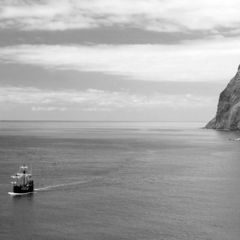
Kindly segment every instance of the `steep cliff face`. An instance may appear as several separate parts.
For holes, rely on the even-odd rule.
[[[212,129],[233,130],[240,130],[240,66],[239,64],[238,71],[234,77],[220,95],[218,105],[217,112],[215,118],[210,121],[206,126],[206,128]]]

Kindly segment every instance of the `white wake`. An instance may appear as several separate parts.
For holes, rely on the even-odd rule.
[[[84,180],[86,181],[81,180],[83,181],[77,181],[69,183],[65,183],[61,184],[53,185],[48,186],[34,189],[34,191],[42,191],[49,190],[55,188],[68,186],[81,184],[89,182],[89,181]]]

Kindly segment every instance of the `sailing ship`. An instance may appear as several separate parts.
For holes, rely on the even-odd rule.
[[[12,194],[24,194],[34,192],[34,182],[32,178],[32,174],[29,172],[28,168],[25,164],[21,166],[19,172],[18,171],[15,175],[11,176],[14,180],[15,181],[11,182],[13,186],[13,190]]]

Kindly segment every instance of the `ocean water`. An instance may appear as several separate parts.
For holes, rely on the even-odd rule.
[[[240,137],[240,133],[214,131],[202,129],[203,123],[103,122],[0,122],[0,239],[28,240],[32,239],[57,240],[69,239],[106,240],[132,239],[181,240],[240,240],[240,142],[230,140]],[[30,195],[15,197],[7,195],[11,191],[10,176],[18,170],[19,165],[24,162],[32,167],[35,182],[36,192]]]

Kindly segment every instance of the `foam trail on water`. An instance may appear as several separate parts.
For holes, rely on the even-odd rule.
[[[54,188],[62,187],[66,186],[75,185],[83,183],[86,183],[90,181],[85,181],[81,180],[83,181],[79,181],[68,183],[60,184],[48,186],[40,188],[35,189],[35,191],[41,191],[48,190]]]

